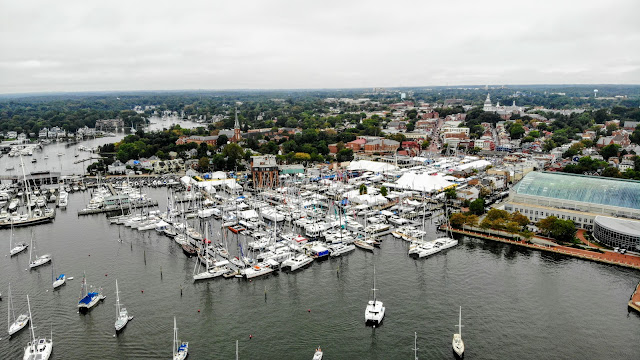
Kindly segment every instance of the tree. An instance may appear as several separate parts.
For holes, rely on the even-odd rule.
[[[198,162],[198,168],[202,171],[208,169],[209,163],[209,158],[207,157],[201,157]]]
[[[475,215],[480,215],[484,214],[484,210],[485,202],[483,198],[478,198],[470,203],[469,208],[470,213],[474,214]]]
[[[550,233],[553,238],[559,241],[569,242],[573,240],[575,236],[576,230],[575,225],[572,220],[568,220],[556,219],[553,225]]]
[[[530,222],[530,220],[525,216],[519,212],[518,213],[517,211],[512,214],[511,215],[511,220],[517,223],[522,227],[523,227],[529,224]]]
[[[600,153],[606,161],[607,160],[611,157],[613,157],[618,156],[618,152],[620,148],[620,145],[615,144],[611,144],[602,148],[600,152]]]
[[[367,194],[367,186],[365,184],[361,184],[359,188],[359,194],[362,195]]]
[[[340,162],[352,161],[354,157],[353,154],[353,150],[351,149],[346,148],[341,150],[337,153],[336,159],[339,163]]]
[[[219,148],[228,143],[228,138],[226,135],[222,134],[220,135],[218,135],[218,137],[216,141],[216,146]]]
[[[522,124],[518,122],[516,122],[511,125],[509,129],[510,135],[512,139],[520,139],[525,132],[525,130]]]
[[[451,226],[456,228],[460,228],[465,224],[466,218],[462,213],[452,213],[449,220]]]
[[[554,225],[556,220],[559,220],[554,216],[550,216],[540,220],[536,223],[536,227],[545,235],[549,235]]]
[[[457,198],[457,194],[455,188],[448,188],[450,189],[446,189],[444,193],[445,193],[445,197],[448,199],[455,199]]]
[[[467,214],[465,217],[464,225],[465,223],[465,225],[474,226],[474,227],[478,225],[479,219],[480,218],[476,215],[472,214]]]
[[[421,144],[421,149],[425,150],[428,149],[429,145],[430,145],[430,141],[428,140],[424,140]]]
[[[388,191],[386,187],[384,186],[383,185],[380,189],[380,194],[385,197],[388,195]]]

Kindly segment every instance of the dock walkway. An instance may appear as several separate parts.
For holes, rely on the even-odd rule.
[[[152,201],[148,201],[143,204],[135,204],[127,205],[126,207],[122,207],[117,205],[107,206],[102,208],[96,209],[83,209],[78,211],[78,216],[83,215],[89,215],[96,214],[113,212],[118,211],[123,211],[128,212],[129,207],[133,209],[137,208],[148,207],[154,207],[159,205],[157,200]]]
[[[453,228],[449,228],[452,232],[474,237],[521,246],[537,250],[551,252],[581,258],[587,260],[593,261],[640,270],[640,257],[632,255],[622,254],[610,251],[605,251],[603,253],[579,249],[560,245],[552,246],[546,246],[537,244],[529,243],[523,240],[515,240],[478,232]]]

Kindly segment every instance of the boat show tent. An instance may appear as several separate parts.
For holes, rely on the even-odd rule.
[[[259,217],[258,213],[255,210],[251,209],[252,210],[248,210],[240,212],[239,215],[240,218],[246,220],[258,219]]]
[[[441,175],[437,173],[429,174],[422,172],[407,172],[400,177],[396,183],[389,185],[399,189],[420,191],[423,192],[428,192],[441,191],[456,185],[456,184],[447,180]]]
[[[375,173],[388,172],[397,170],[399,168],[394,165],[386,163],[366,160],[359,160],[355,161],[351,161],[347,168],[349,170],[358,170],[371,171]]]

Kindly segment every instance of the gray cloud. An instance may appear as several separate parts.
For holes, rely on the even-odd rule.
[[[550,83],[640,83],[640,27],[634,18],[640,13],[640,2],[633,0],[592,1],[544,0],[526,2],[501,0],[389,1],[195,1],[164,2],[160,1],[22,1],[0,0],[0,93],[44,91],[171,89],[295,88]]]

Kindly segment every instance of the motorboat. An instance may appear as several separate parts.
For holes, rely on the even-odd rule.
[[[34,331],[35,328],[33,322],[30,307],[29,296],[27,295],[28,306],[29,310],[29,317],[31,320],[30,329],[31,327],[31,341],[28,343],[24,353],[23,360],[48,360],[52,352],[53,346],[52,336],[49,338],[43,337],[36,339]]]
[[[183,342],[178,339],[178,329],[176,323],[176,319],[174,316],[174,327],[173,350],[173,360],[185,360],[188,355],[188,342]]]
[[[320,347],[316,348],[313,358],[313,360],[322,360],[323,356],[323,353]]]
[[[462,358],[464,355],[464,343],[462,339],[461,332],[462,325],[461,324],[461,308],[460,306],[459,315],[459,324],[455,326],[458,327],[458,333],[454,333],[452,341],[452,348],[454,352],[457,357]]]
[[[250,279],[261,276],[269,274],[275,271],[279,264],[273,260],[267,260],[247,268],[242,271],[246,279]]]
[[[379,325],[383,320],[385,313],[385,308],[382,301],[377,300],[376,295],[377,290],[375,286],[375,268],[374,266],[373,287],[372,289],[373,293],[373,300],[369,300],[366,307],[365,312],[365,320],[366,324],[371,324],[375,326]]]
[[[132,320],[134,316],[129,316],[127,309],[120,304],[119,296],[118,283],[116,278],[116,315],[117,315],[115,323],[115,327],[116,333],[120,331],[127,325],[128,321]]]
[[[8,328],[8,332],[9,336],[10,336],[23,329],[28,323],[30,318],[29,318],[28,314],[19,314],[16,319],[11,292],[10,284],[9,283],[8,298],[8,316],[7,320]]]

